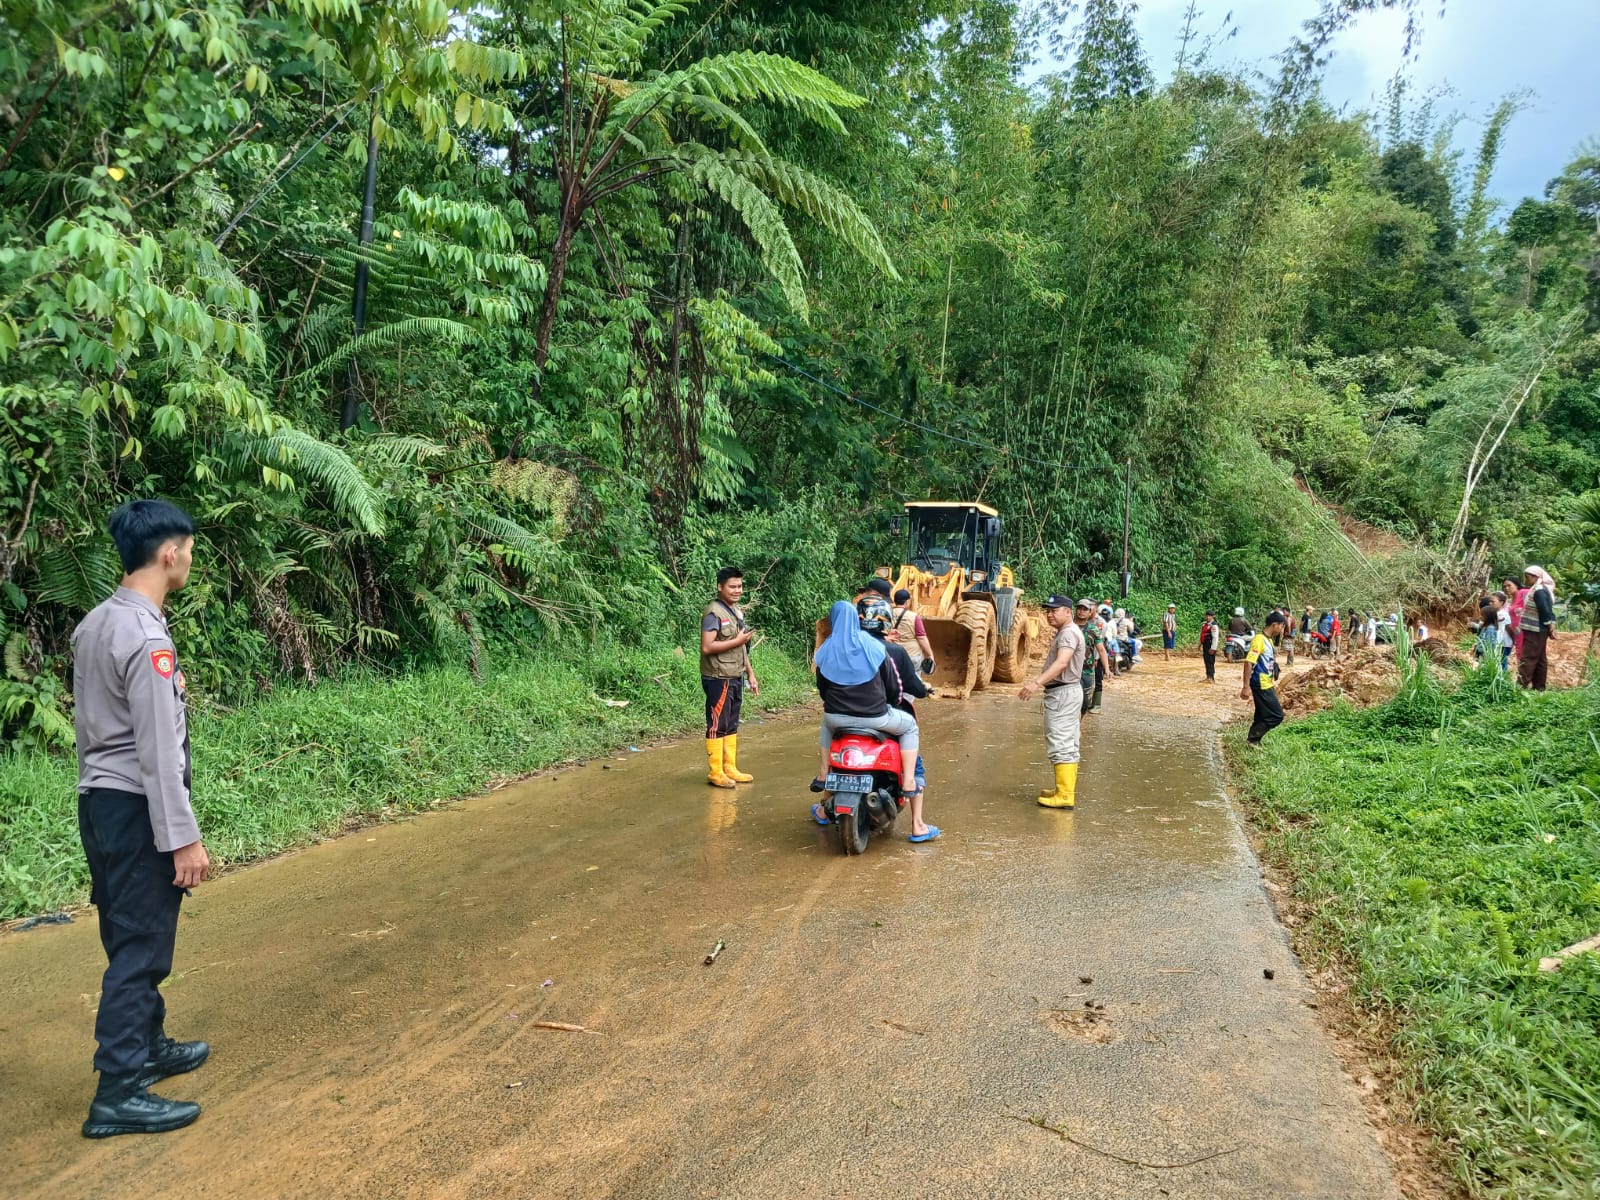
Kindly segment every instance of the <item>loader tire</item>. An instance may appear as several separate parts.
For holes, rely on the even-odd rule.
[[[1011,634],[1007,645],[1002,647],[995,664],[994,679],[1003,683],[1019,683],[1026,677],[1031,650],[1031,620],[1019,610],[1014,616]]]
[[[954,619],[970,632],[972,639],[965,676],[966,682],[961,692],[963,699],[972,692],[986,687],[992,678],[995,660],[996,644],[993,607],[983,601],[964,601],[957,608]]]

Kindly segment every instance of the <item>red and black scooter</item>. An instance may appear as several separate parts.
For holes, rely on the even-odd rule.
[[[842,727],[831,741],[826,789],[828,796],[821,805],[838,832],[841,849],[848,855],[864,853],[871,835],[888,833],[906,802],[901,786],[901,753],[898,739],[870,729]]]

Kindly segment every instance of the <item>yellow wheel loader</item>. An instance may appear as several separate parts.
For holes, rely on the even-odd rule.
[[[1012,568],[1001,561],[1000,544],[1002,520],[994,508],[975,502],[915,501],[905,504],[906,516],[891,523],[891,532],[909,534],[907,561],[896,570],[882,567],[878,573],[891,581],[895,592],[905,588],[912,595],[910,606],[923,620],[935,666],[929,682],[943,692],[964,698],[994,681],[1020,682],[1038,640],[1036,620],[1017,606],[1022,589],[1016,588]],[[924,657],[916,643],[901,639],[915,662]],[[826,637],[830,626],[825,619],[817,626],[817,645]]]

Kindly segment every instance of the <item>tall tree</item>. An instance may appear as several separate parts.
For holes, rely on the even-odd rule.
[[[1134,24],[1137,4],[1120,0],[1087,0],[1077,34],[1077,51],[1069,93],[1069,103],[1078,111],[1092,111],[1107,103],[1142,98],[1151,92],[1153,79]]]

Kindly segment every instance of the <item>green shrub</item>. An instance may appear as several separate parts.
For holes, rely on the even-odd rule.
[[[1459,689],[1444,690],[1428,670],[1409,674],[1395,702],[1365,712],[1342,706],[1279,730],[1263,754],[1241,760],[1244,782],[1257,803],[1270,855],[1286,863],[1309,918],[1303,931],[1312,955],[1348,964],[1359,1001],[1396,1018],[1396,1044],[1418,1112],[1439,1134],[1471,1194],[1529,1200],[1592,1196],[1600,1162],[1600,956],[1583,956],[1554,973],[1538,971],[1539,959],[1600,929],[1600,687],[1545,694],[1523,693],[1492,668],[1469,672]]]

